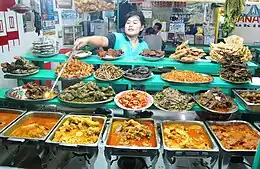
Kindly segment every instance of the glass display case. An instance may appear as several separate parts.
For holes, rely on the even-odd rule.
[[[63,46],[72,46],[74,43],[76,39],[83,36],[83,29],[81,25],[76,25],[78,26],[64,26],[63,29]]]

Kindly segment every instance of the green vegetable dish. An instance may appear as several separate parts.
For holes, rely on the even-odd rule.
[[[168,111],[181,111],[193,109],[194,103],[192,96],[188,94],[183,93],[175,89],[171,88],[166,88],[164,89],[156,94],[155,93],[154,100],[154,105],[160,109]]]

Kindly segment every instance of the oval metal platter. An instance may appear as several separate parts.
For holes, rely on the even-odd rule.
[[[25,95],[26,89],[24,89],[21,87],[16,87],[14,88],[9,90],[5,92],[5,96],[9,99],[17,101],[33,102],[38,102],[47,101],[51,100],[57,97],[57,96],[56,94],[53,98],[37,99],[28,99]]]
[[[37,57],[44,58],[52,57],[60,53],[58,52],[54,52],[56,53],[48,54],[47,55],[34,53],[32,54]]]
[[[196,102],[193,102],[191,108],[184,110],[170,110],[163,108],[155,101],[154,102],[154,106],[159,109],[163,111],[170,112],[175,112],[173,113],[177,112],[176,113],[184,111],[188,111],[192,109],[194,107],[195,103]]]
[[[198,100],[201,93],[204,93],[202,92],[198,92],[194,94],[194,99],[199,106],[204,109],[210,112],[220,114],[232,114],[238,111],[238,106],[234,100],[232,100],[233,108],[229,108],[231,109],[227,112],[222,112],[214,110],[212,110],[206,107],[201,104],[200,104]]]
[[[212,78],[212,80],[207,82],[189,82],[177,81],[165,79],[163,76],[163,75],[162,73],[161,77],[163,80],[169,82],[174,83],[189,84],[206,84],[211,83],[214,79],[211,75]],[[211,76],[207,74],[200,74],[204,76],[204,77],[209,76]]]
[[[244,84],[251,83],[250,79],[249,81],[240,82],[236,82],[229,80],[228,80],[224,78],[220,75],[220,77],[219,75],[220,79],[229,83],[236,84]]]
[[[124,78],[135,81],[142,81],[147,80],[152,78],[154,74],[152,72],[151,75],[149,77],[143,78],[137,78],[126,76],[124,73],[123,77],[124,75]]]
[[[85,78],[89,78],[89,77],[93,75],[91,74],[89,74],[91,75],[80,77],[66,78],[60,77],[61,80],[71,81],[76,80],[80,80]],[[57,78],[57,75],[56,76]]]
[[[37,70],[31,73],[21,74],[5,73],[5,75],[12,76],[20,77],[33,75],[38,73],[39,71],[39,69],[37,69]]]
[[[140,55],[140,57],[147,61],[157,61],[163,59],[165,55],[163,55],[160,57],[148,57]]]
[[[106,79],[102,79],[96,76],[95,73],[95,71],[93,74],[94,78],[100,81],[107,81],[105,82],[114,81],[119,79],[124,75],[122,75],[119,77],[112,79],[108,80]]]
[[[198,60],[188,61],[184,61],[177,59],[175,59],[176,61],[187,64],[192,64],[196,62]]]
[[[59,96],[58,98],[59,100],[64,103],[71,105],[75,105],[79,106],[90,105],[102,104],[110,102],[114,100],[114,97],[112,97],[107,100],[94,102],[80,102],[70,101],[62,100]]]
[[[152,106],[154,101],[152,96],[151,95],[147,93],[142,91],[137,91],[140,92],[145,93],[147,96],[149,101],[145,107],[136,109],[128,108],[127,108],[120,103],[118,101],[118,97],[125,93],[132,91],[133,90],[126,90],[128,91],[124,91],[119,93],[115,96],[114,101],[118,107],[120,107],[122,109],[130,111],[138,111],[147,109]]]

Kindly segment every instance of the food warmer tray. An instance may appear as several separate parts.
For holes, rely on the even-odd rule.
[[[1,133],[0,138],[7,139],[7,141],[23,142],[27,141],[40,142],[44,142],[55,127],[62,119],[63,118],[65,114],[60,112],[51,112],[35,111],[31,111],[26,113],[22,116],[22,117],[7,128]],[[48,133],[45,137],[41,138],[24,138],[8,136],[8,134],[9,134],[14,131],[17,127],[18,126],[25,120],[31,117],[55,117],[59,119],[57,122]]]
[[[164,121],[160,124],[161,128],[162,138],[163,146],[165,153],[169,154],[172,156],[176,156],[195,157],[195,156],[206,157],[210,156],[210,154],[217,154],[219,153],[219,149],[216,143],[209,132],[204,123],[200,121],[171,121],[167,120],[165,121]],[[192,124],[196,124],[202,126],[206,132],[211,141],[212,148],[211,150],[199,149],[183,149],[171,148],[167,146],[166,145],[164,139],[163,128],[163,124],[165,124],[166,123],[177,123]]]
[[[101,140],[102,136],[104,132],[104,130],[106,123],[107,118],[102,116],[89,115],[77,114],[68,114],[70,115],[66,115],[59,123],[51,133],[45,142],[51,144],[55,146],[58,146],[59,148],[69,150],[67,149],[75,150],[75,149],[86,152],[86,149],[90,148],[97,147]],[[103,123],[97,142],[94,144],[72,144],[57,142],[52,141],[54,137],[56,132],[63,124],[67,118],[71,117],[72,116],[77,116],[90,117],[94,119],[98,119],[103,121]]]
[[[206,122],[206,125],[214,137],[214,138],[222,150],[227,153],[231,155],[233,154],[237,155],[237,154],[241,155],[240,154],[244,156],[254,156],[256,152],[256,150],[233,150],[227,149],[223,146],[221,142],[218,138],[215,133],[212,129],[210,125],[211,124],[227,124],[242,123],[247,124],[249,127],[250,128],[258,133],[259,137],[260,136],[260,132],[249,123],[245,121],[239,120],[233,120],[231,121],[210,121]]]
[[[1,133],[6,129],[13,123],[22,117],[27,111],[26,110],[12,109],[4,108],[0,108],[0,111],[6,111],[19,114],[19,116],[17,117],[3,128],[0,130],[0,134]]]
[[[119,120],[130,120],[129,118],[125,118],[115,117],[110,119],[110,125],[106,134],[105,139],[105,151],[112,151],[112,155],[113,154],[121,155],[121,153],[124,154],[133,154],[133,156],[135,156],[139,154],[146,153],[156,152],[159,151],[160,147],[160,143],[158,135],[157,126],[154,120],[150,118],[146,118],[136,119],[133,120],[142,121],[148,121],[153,123],[154,124],[155,136],[157,146],[155,147],[148,147],[126,146],[122,146],[108,145],[108,141],[110,134],[112,130],[112,126],[114,121]]]
[[[259,113],[260,111],[260,104],[248,103],[250,102],[245,101],[240,95],[241,92],[256,92],[260,93],[260,90],[233,90],[233,91],[235,95],[235,96],[239,102],[240,103],[241,103],[244,108],[252,112],[254,112]]]
[[[254,123],[254,124],[259,131],[260,131],[260,122],[256,122],[258,123]]]

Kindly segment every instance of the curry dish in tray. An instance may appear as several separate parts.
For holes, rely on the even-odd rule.
[[[65,119],[62,125],[56,131],[54,137],[52,141],[55,142],[59,142],[73,144],[93,144],[97,142],[103,125],[104,121],[100,119],[95,119],[90,117],[78,116],[69,116],[69,117]]]
[[[118,119],[113,121],[108,141],[108,145],[118,146],[122,146],[133,147],[133,146],[140,147],[156,147],[156,139],[153,121],[145,120],[136,121],[132,119],[128,120],[118,120]]]
[[[208,150],[213,148],[212,143],[204,127],[198,124],[194,123],[177,123],[165,122],[167,123],[163,123],[163,127],[164,141],[167,147],[177,149],[197,149]]]
[[[1,111],[0,114],[0,130],[7,126],[9,124],[15,119],[19,116],[19,114],[14,112],[5,111]]]
[[[256,150],[257,148],[258,142],[260,141],[260,137],[257,132],[250,128],[247,124],[241,123],[234,123],[230,124],[212,124],[211,127],[214,132],[221,143],[226,149],[235,150]]]
[[[40,117],[31,117],[24,119],[21,125],[16,126],[15,130],[12,131],[8,136],[18,137],[23,138],[42,138],[46,136],[53,127],[57,123],[59,119],[58,118],[44,117],[46,118]]]

